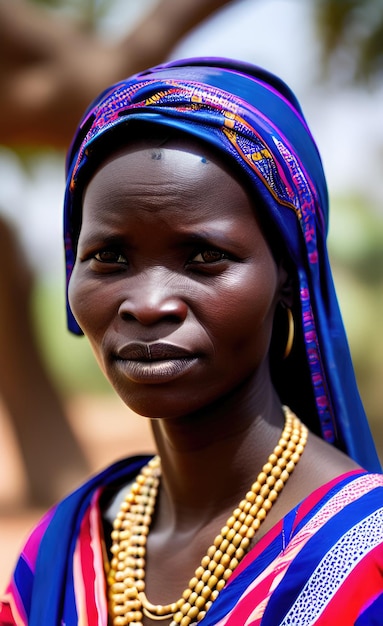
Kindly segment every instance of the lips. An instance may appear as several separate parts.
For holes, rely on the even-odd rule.
[[[181,347],[166,343],[150,343],[133,342],[124,346],[117,351],[118,358],[127,360],[136,361],[152,362],[155,361],[166,361],[178,359],[190,359],[196,357],[193,353]]]
[[[190,370],[198,360],[197,355],[181,347],[166,343],[140,343],[132,342],[120,348],[117,352],[116,364],[118,368],[127,378],[136,383],[153,384],[157,384],[169,382],[178,378]]]

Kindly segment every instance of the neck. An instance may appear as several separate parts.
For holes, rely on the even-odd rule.
[[[209,407],[198,413],[177,419],[153,421],[152,426],[158,452],[161,457],[162,470],[160,505],[157,512],[157,524],[163,522],[174,527],[182,528],[199,526],[233,508],[238,500],[238,495],[246,492],[277,443],[284,423],[284,418],[279,399],[274,392],[266,394],[244,394],[242,389],[240,393],[235,393],[222,399],[219,404]]]
[[[307,439],[307,430],[287,408],[285,412],[285,427],[272,454],[266,459],[261,471],[241,499],[202,558],[187,588],[177,601],[166,605],[150,604],[145,593],[147,581],[141,560],[145,564],[148,523],[154,512],[155,500],[159,484],[159,459],[155,457],[141,473],[124,503],[114,525],[111,567],[109,572],[110,588],[110,600],[113,614],[129,616],[134,608],[138,626],[145,615],[154,620],[171,617],[173,625],[194,621],[199,622],[224,587],[227,579],[247,552],[252,540],[275,502],[299,459]],[[161,536],[157,529],[157,539],[151,532],[148,556],[157,555],[157,564],[169,560],[176,551],[176,564],[181,573],[177,547],[177,535],[172,532],[169,538]],[[204,552],[191,535],[186,542],[186,534],[178,533],[181,551],[190,561]],[[136,557],[129,557],[129,563],[126,562],[126,554],[131,548]],[[173,573],[172,566],[168,571],[167,580]],[[203,539],[197,527],[198,540]],[[194,547],[189,551],[190,539]],[[184,559],[180,559],[182,572]],[[124,569],[123,580],[119,577]],[[178,589],[179,583],[172,585]]]

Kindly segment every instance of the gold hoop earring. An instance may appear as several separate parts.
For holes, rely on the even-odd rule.
[[[288,320],[288,336],[284,354],[283,359],[287,359],[291,352],[292,347],[293,345],[295,328],[294,330],[294,320],[292,312],[290,308],[286,307],[287,316]]]

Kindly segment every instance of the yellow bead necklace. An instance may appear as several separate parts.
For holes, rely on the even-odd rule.
[[[180,599],[168,605],[152,605],[145,596],[145,562],[147,537],[155,507],[161,472],[160,458],[156,456],[142,469],[122,504],[113,525],[110,569],[108,573],[109,603],[113,626],[142,626],[143,615],[153,620],[172,619],[170,626],[187,626],[198,623],[204,616],[249,548],[251,541],[273,505],[299,460],[306,444],[308,433],[307,429],[288,407],[283,407],[285,418],[285,426],[278,443],[250,489],[229,518],[201,561]]]

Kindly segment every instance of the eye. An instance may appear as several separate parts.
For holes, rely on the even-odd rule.
[[[190,262],[197,263],[206,264],[213,263],[228,259],[228,255],[222,251],[217,249],[207,249],[201,251],[192,258]]]
[[[127,264],[127,260],[125,256],[118,252],[111,249],[107,249],[97,252],[93,257],[98,261],[102,263],[111,264]]]

